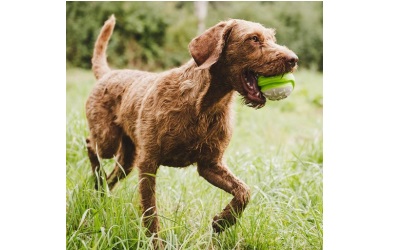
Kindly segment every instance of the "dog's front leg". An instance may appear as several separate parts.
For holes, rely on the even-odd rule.
[[[212,225],[215,232],[219,233],[223,231],[228,227],[235,224],[236,220],[242,213],[248,203],[250,199],[250,190],[248,186],[243,182],[233,175],[228,168],[221,163],[198,163],[198,170],[199,174],[209,182],[215,186],[220,188],[234,196],[230,203],[226,206],[222,212],[214,217]]]
[[[147,235],[150,236],[157,233],[159,229],[159,225],[157,216],[156,201],[156,193],[155,195],[156,187],[156,174],[158,167],[158,165],[146,162],[146,163],[139,164],[139,186],[140,200],[142,208],[143,216],[143,222],[144,226],[148,228]]]

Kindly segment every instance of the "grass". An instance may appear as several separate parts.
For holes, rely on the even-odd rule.
[[[256,110],[241,105],[238,97],[235,105],[236,113],[234,134],[225,156],[226,161],[233,172],[250,186],[252,194],[250,203],[236,225],[219,235],[212,233],[211,222],[213,216],[221,211],[230,200],[231,196],[208,183],[197,174],[196,168],[192,166],[184,169],[161,167],[157,175],[157,202],[160,218],[161,231],[160,236],[165,242],[165,249],[322,249],[323,222],[322,179],[323,156],[322,145],[322,74],[311,71],[301,70],[296,73],[296,87],[290,97],[278,102],[269,101],[264,109]],[[141,225],[141,215],[139,203],[137,171],[134,171],[112,191],[103,196],[95,192],[90,165],[86,152],[85,141],[88,132],[84,109],[84,103],[95,81],[91,72],[79,69],[67,69],[66,176],[66,249],[151,249],[151,239],[147,238]],[[114,160],[102,160],[103,166],[107,173],[113,168]]]

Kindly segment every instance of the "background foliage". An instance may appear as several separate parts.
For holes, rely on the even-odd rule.
[[[66,2],[66,20],[67,28],[66,53],[67,65],[86,68],[92,67],[90,61],[92,54],[94,42],[103,23],[111,14],[115,15],[117,20],[115,30],[109,45],[108,53],[109,63],[115,67],[127,67],[148,70],[157,70],[169,68],[180,65],[190,58],[187,47],[189,41],[197,35],[197,20],[195,15],[193,2]],[[322,29],[322,2],[208,2],[208,15],[206,19],[206,27],[210,27],[220,21],[230,18],[237,18],[261,23],[267,27],[276,28],[278,44],[286,45],[300,57],[299,67],[310,68],[322,71],[323,46]]]
[[[265,108],[257,110],[241,105],[240,98],[236,98],[234,108],[236,112],[234,134],[224,157],[231,170],[251,187],[251,201],[236,225],[219,235],[212,233],[211,219],[231,200],[232,196],[200,179],[195,167],[180,169],[161,167],[157,174],[157,198],[161,227],[160,237],[164,240],[167,249],[322,249],[323,223],[322,177],[323,167],[322,122],[322,73],[315,70],[322,71],[322,2],[209,2],[205,27],[209,27],[227,18],[239,18],[262,23],[266,26],[276,28],[278,43],[286,45],[299,55],[299,69],[296,73],[296,89],[290,97],[280,102],[268,102]],[[157,71],[180,65],[190,58],[187,47],[189,42],[197,33],[197,21],[193,2],[66,2],[67,32],[66,50],[67,68],[66,91],[67,101],[66,144],[66,249],[151,249],[151,239],[145,236],[137,191],[138,171],[134,171],[111,192],[102,195],[94,190],[91,167],[87,155],[85,139],[89,134],[84,109],[86,99],[95,82],[90,63],[94,42],[103,23],[112,13],[117,17],[116,27],[107,52],[110,65],[117,68],[134,68]],[[107,174],[114,168],[115,159],[100,161]]]

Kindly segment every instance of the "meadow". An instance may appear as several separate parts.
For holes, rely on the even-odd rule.
[[[236,98],[235,109],[236,113],[234,133],[228,149],[225,154],[225,159],[232,172],[250,186],[252,195],[250,202],[237,224],[220,234],[214,234],[211,227],[212,217],[223,209],[232,197],[228,194],[210,184],[198,175],[195,166],[179,169],[161,166],[157,174],[157,202],[161,228],[160,236],[164,241],[165,249],[322,249],[323,239],[323,151],[322,122],[323,108],[322,85],[322,74],[311,70],[300,69],[296,73],[296,86],[292,94],[286,99],[277,102],[269,101],[264,108],[257,110],[241,105],[240,96]],[[95,81],[92,71],[68,67],[66,83],[66,232],[66,249],[151,249],[151,238],[145,237],[145,230],[141,224],[141,213],[139,202],[137,169],[135,170],[112,191],[102,195],[94,190],[94,184],[85,144],[88,131],[84,108],[85,101]],[[108,174],[114,166],[115,160],[102,160],[102,166]]]

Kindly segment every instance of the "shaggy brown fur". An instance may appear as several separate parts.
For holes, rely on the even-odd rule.
[[[223,154],[229,143],[232,133],[232,104],[235,91],[239,92],[248,106],[261,108],[266,102],[257,85],[257,75],[271,76],[278,75],[293,71],[297,64],[297,56],[288,49],[275,43],[274,30],[266,28],[259,24],[242,20],[231,20],[218,23],[190,42],[189,50],[193,58],[182,66],[160,73],[152,73],[134,70],[112,70],[108,67],[105,52],[115,24],[115,19],[112,15],[105,23],[96,42],[92,61],[94,74],[98,80],[86,103],[86,113],[91,134],[87,140],[87,148],[93,172],[98,174],[100,164],[99,158],[111,158],[115,155],[119,164],[107,178],[107,183],[110,189],[120,180],[130,173],[135,165],[139,171],[139,188],[144,218],[149,234],[156,233],[159,229],[155,194],[156,180],[155,176],[160,165],[175,167],[183,167],[196,163],[199,175],[215,186],[233,195],[233,199],[222,212],[214,217],[212,225],[215,232],[221,232],[227,227],[234,224],[245,208],[250,199],[250,188],[231,173],[223,160]]]

